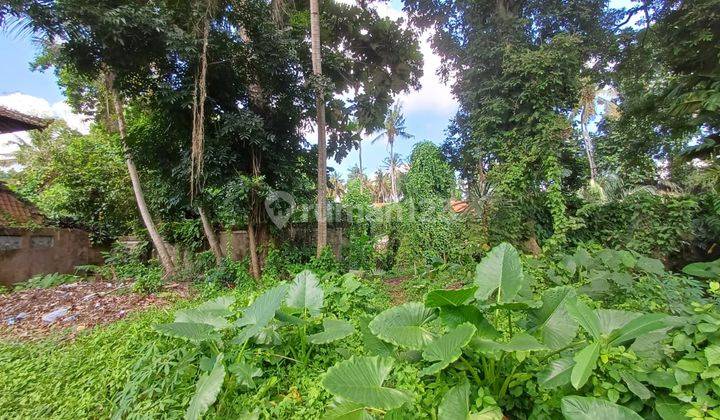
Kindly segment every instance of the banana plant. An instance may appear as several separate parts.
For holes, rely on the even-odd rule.
[[[239,310],[239,314],[232,310],[235,299],[227,295],[204,303],[195,308],[177,311],[173,322],[154,326],[155,330],[163,335],[183,340],[195,345],[204,355],[200,361],[200,375],[196,388],[185,415],[186,419],[200,419],[215,402],[225,382],[231,387],[237,386],[253,389],[263,372],[253,355],[263,355],[306,364],[310,353],[315,346],[328,344],[350,336],[355,332],[354,324],[323,314],[324,294],[319,281],[313,273],[307,270],[297,275],[292,283],[278,285],[264,292],[246,307]],[[282,346],[284,339],[300,340],[300,346]],[[281,353],[287,349],[295,357],[288,357]]]

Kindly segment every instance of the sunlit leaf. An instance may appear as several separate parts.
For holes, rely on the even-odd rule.
[[[516,249],[511,245],[507,243],[503,243],[493,248],[481,261],[476,267],[475,284],[478,288],[475,294],[476,299],[480,301],[487,301],[493,294],[497,292],[497,296],[494,301],[500,303],[514,301],[519,294],[525,281],[519,255]]]
[[[379,314],[370,322],[369,327],[373,334],[383,340],[396,345],[406,347],[412,349],[421,349],[435,337],[427,328],[426,324],[435,317],[435,311],[426,307],[421,303],[415,302],[411,302],[385,310]]]
[[[547,364],[538,374],[538,384],[545,388],[550,389],[558,387],[570,383],[572,369],[574,368],[575,362],[572,357],[565,357],[553,361]]]
[[[288,291],[287,300],[287,306],[292,308],[305,309],[312,315],[318,315],[323,306],[324,300],[324,292],[320,286],[318,278],[309,270],[304,270],[296,276]]]
[[[425,306],[432,308],[451,306],[455,307],[467,304],[471,300],[473,299],[477,286],[453,290],[434,290],[428,293],[425,298]]]
[[[196,308],[199,311],[204,312],[220,317],[229,317],[233,312],[229,309],[236,301],[234,297],[225,295],[227,296],[220,296],[212,300],[203,303]]]
[[[626,324],[621,328],[613,332],[610,337],[610,346],[619,346],[642,335],[667,327],[666,319],[668,315],[662,314],[645,314],[634,319]]]
[[[225,376],[225,368],[223,362],[223,356],[221,353],[217,358],[214,366],[211,372],[202,375],[196,385],[195,392],[191,400],[185,415],[185,420],[199,420],[208,411],[209,407],[214,404],[223,384]]]
[[[580,351],[574,356],[575,365],[572,370],[571,375],[571,383],[575,389],[579,389],[585,384],[596,367],[600,349],[600,343],[596,342],[590,344]]]
[[[438,420],[463,420],[467,419],[470,412],[469,398],[470,392],[470,385],[467,381],[455,386],[446,392],[438,408]]]
[[[334,319],[323,319],[323,331],[309,336],[309,341],[314,344],[324,344],[339,340],[353,334],[355,330],[353,325],[349,321]]]
[[[212,325],[197,323],[170,323],[155,325],[154,329],[162,334],[172,337],[186,340],[197,344],[209,340],[219,340],[220,336]]]
[[[261,369],[255,366],[242,362],[238,362],[231,365],[228,369],[232,375],[234,375],[239,385],[245,386],[249,388],[255,388],[254,378],[259,377],[263,374]]]
[[[440,308],[440,318],[447,327],[453,328],[467,322],[473,324],[477,330],[476,335],[480,337],[488,338],[492,339],[500,337],[501,333],[497,331],[493,325],[489,323],[482,313],[477,307],[470,305],[463,305],[461,306],[446,306]]]
[[[323,420],[372,420],[374,417],[368,413],[363,404],[360,404],[349,401],[345,401],[331,406],[329,410],[323,415]]]
[[[578,324],[573,317],[568,314],[566,307],[566,302],[576,299],[576,295],[574,289],[568,286],[563,286],[546,290],[542,297],[543,305],[541,308],[530,312],[529,317],[529,323],[531,330],[539,335],[542,341],[549,349],[554,350],[560,349],[566,346],[577,336]]]
[[[363,348],[370,356],[389,356],[393,354],[395,349],[394,345],[378,338],[371,332],[368,325],[370,321],[367,317],[363,317],[360,322],[360,328],[363,344]]]
[[[575,300],[573,301],[566,301],[566,307],[567,311],[594,339],[598,340],[602,339],[602,335],[600,323],[597,313],[589,308],[586,304],[579,300]]]
[[[630,409],[599,398],[572,396],[562,398],[561,409],[566,420],[640,420],[643,418]]]
[[[210,325],[217,329],[223,329],[229,327],[230,323],[225,318],[197,309],[187,309],[176,312],[175,317],[175,323],[197,323]]]
[[[339,363],[329,369],[322,380],[322,386],[329,392],[338,397],[369,407],[387,410],[399,407],[405,403],[412,401],[410,395],[403,391],[382,386],[392,369],[393,365],[393,359],[377,357],[351,357],[350,359]]]
[[[435,339],[426,346],[422,354],[423,359],[430,362],[436,362],[432,365],[422,370],[422,375],[428,375],[433,374],[444,369],[459,358],[462,353],[462,349],[467,345],[477,329],[472,324],[466,323],[453,329],[446,334]]]

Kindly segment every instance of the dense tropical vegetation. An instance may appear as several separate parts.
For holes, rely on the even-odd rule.
[[[89,134],[80,134],[58,121],[20,146],[17,159],[24,169],[2,174],[2,180],[60,226],[84,227],[95,243],[109,247],[103,266],[80,267],[78,274],[37,276],[3,293],[58,287],[88,276],[107,281],[133,281],[131,293],[163,295],[168,283],[192,283],[193,296],[66,339],[60,335],[33,341],[0,338],[0,418],[237,418],[638,419],[720,418],[720,2],[716,0],[649,0],[615,8],[606,1],[402,1],[406,20],[383,17],[373,2],[224,0],[163,1],[11,0],[0,3],[0,28],[39,39],[42,49],[33,66],[54,70],[71,106],[94,118]],[[399,95],[419,87],[423,62],[419,43],[427,35],[442,64],[440,73],[460,105],[444,139],[425,139],[408,129]],[[363,143],[386,140],[388,156],[381,168],[363,168]],[[247,231],[248,256],[236,260],[227,234],[235,230]],[[329,156],[340,162],[356,150],[359,163],[345,176],[326,166]],[[327,226],[343,229],[342,246],[331,247]],[[129,234],[145,242],[130,250],[114,242]],[[403,159],[395,151],[396,142],[414,142],[412,152]],[[311,233],[300,242],[287,239],[296,227]],[[307,141],[310,126],[319,140]],[[295,203],[282,203],[286,192]]]

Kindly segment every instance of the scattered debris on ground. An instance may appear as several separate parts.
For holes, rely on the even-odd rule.
[[[45,289],[33,289],[0,295],[0,339],[9,339],[13,340],[41,338],[55,332],[67,334],[70,339],[79,332],[97,325],[109,323],[123,318],[132,312],[152,307],[162,307],[181,297],[189,297],[188,284],[174,283],[165,286],[163,292],[145,295],[132,292],[132,283],[113,283],[101,281],[83,281]]]

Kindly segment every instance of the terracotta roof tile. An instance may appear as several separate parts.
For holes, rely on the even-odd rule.
[[[18,198],[4,183],[0,182],[0,227],[22,225],[30,223],[44,224],[44,218],[40,212],[32,205]]]

